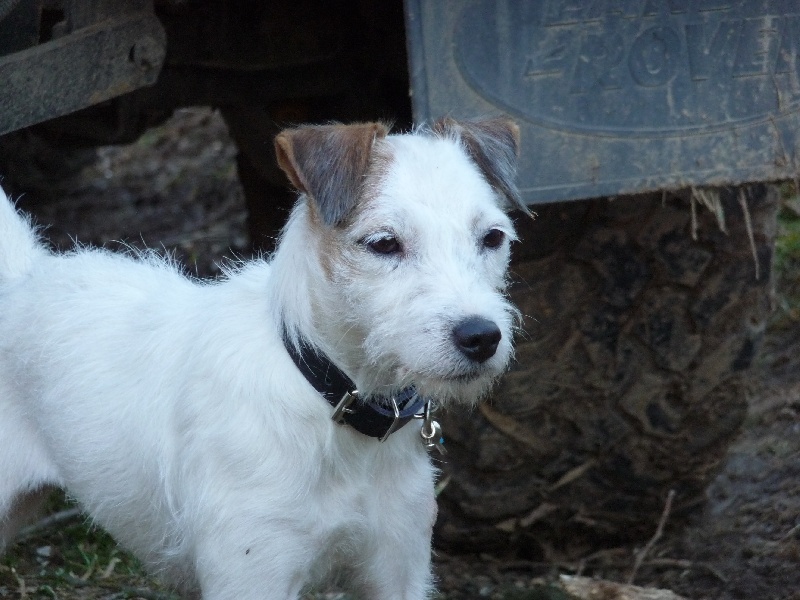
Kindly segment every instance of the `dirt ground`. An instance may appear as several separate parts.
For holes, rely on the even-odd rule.
[[[44,234],[56,247],[69,248],[73,240],[113,248],[132,246],[163,247],[186,265],[188,274],[203,276],[218,276],[222,259],[248,257],[243,194],[236,178],[235,151],[220,116],[209,109],[182,110],[164,126],[149,132],[136,145],[92,150],[72,155],[68,161],[56,150],[40,147],[33,155],[19,149],[3,160],[12,170],[10,180],[25,180],[31,191],[22,197],[19,205],[35,214],[39,224],[50,224]],[[686,528],[673,525],[667,517],[664,535],[652,545],[633,578],[638,585],[668,589],[690,599],[800,600],[800,317],[797,306],[800,263],[787,262],[780,273],[775,316],[760,363],[753,374],[750,414],[744,431],[709,490],[707,505]],[[170,595],[144,577],[134,560],[116,548],[109,539],[86,524],[69,505],[56,498],[53,509],[62,521],[29,531],[0,563],[0,598],[166,598]],[[436,556],[442,600],[489,598],[510,600],[564,598],[546,585],[560,574],[578,574],[624,582],[632,575],[635,554],[650,540],[643,539],[637,547],[606,548],[575,563],[535,563],[494,556]],[[344,595],[329,590],[314,597],[344,600]]]

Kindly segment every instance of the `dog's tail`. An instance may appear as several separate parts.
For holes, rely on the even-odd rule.
[[[14,205],[0,187],[0,282],[22,276],[30,271],[36,258],[43,255],[44,251],[40,245],[34,228],[29,219],[24,216],[16,210]]]

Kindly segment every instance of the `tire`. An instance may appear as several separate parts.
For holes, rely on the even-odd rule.
[[[763,335],[772,300],[771,270],[778,200],[776,187],[760,184],[719,190],[729,234],[723,232],[710,212],[697,205],[697,241],[693,240],[690,194],[656,194],[540,207],[535,222],[518,221],[523,239],[512,265],[512,297],[524,316],[524,332],[517,342],[516,361],[488,402],[472,413],[451,411],[441,415],[448,448],[435,541],[440,548],[451,551],[512,549],[528,559],[545,556],[543,548],[601,546],[652,535],[670,489],[676,490],[671,519],[687,514],[703,500],[704,490],[745,419],[747,377]],[[758,259],[759,279],[740,201],[740,193],[746,197]]]

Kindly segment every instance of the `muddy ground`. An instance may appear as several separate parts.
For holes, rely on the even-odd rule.
[[[179,258],[191,275],[217,276],[222,260],[249,256],[243,195],[236,178],[235,151],[220,116],[209,109],[184,110],[131,146],[94,149],[65,156],[57,149],[26,140],[0,159],[10,171],[8,184],[24,183],[28,190],[19,205],[35,214],[39,223],[49,225],[44,234],[56,247],[69,248],[73,240],[117,249],[126,245],[164,248]],[[708,491],[708,506],[686,527],[676,527],[667,518],[665,534],[654,544],[635,574],[636,584],[668,589],[691,599],[800,599],[800,322],[800,243],[794,256],[791,222],[784,231],[787,241],[778,279],[775,314],[761,361],[752,375],[751,410],[743,435],[732,448],[722,470]],[[0,563],[0,598],[169,598],[169,594],[144,576],[135,561],[117,548],[104,534],[92,528],[57,494],[51,507],[61,521],[28,532]],[[607,548],[576,563],[535,563],[494,556],[436,556],[436,568],[443,600],[476,598],[515,599],[564,598],[547,591],[546,584],[558,575],[579,573],[621,582],[630,578],[635,552],[649,541],[643,539],[638,547]],[[314,597],[345,598],[333,590]]]

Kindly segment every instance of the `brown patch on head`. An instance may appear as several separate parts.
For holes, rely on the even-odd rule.
[[[350,254],[345,252],[345,234],[348,225],[359,219],[362,214],[380,197],[393,158],[392,147],[388,144],[376,143],[373,148],[369,167],[367,172],[364,176],[359,200],[350,212],[340,227],[320,227],[314,226],[315,232],[323,241],[325,252],[321,253],[321,263],[327,277],[332,280],[334,265],[343,265],[348,262]]]
[[[348,243],[346,235],[348,224],[353,222],[380,194],[392,159],[391,147],[387,144],[376,143],[372,149],[369,165],[366,172],[362,178],[361,187],[354,205],[340,222],[332,224],[325,222],[323,215],[317,207],[315,201],[309,199],[309,206],[307,223],[311,230],[311,235],[320,250],[317,254],[325,275],[329,280],[333,279],[335,266],[347,263],[346,245]]]
[[[314,201],[310,204],[323,224],[329,227],[341,224],[354,208],[362,195],[366,177],[372,164],[373,146],[376,140],[384,138],[388,133],[388,127],[381,123],[359,123],[350,125],[336,125],[305,126],[282,131],[275,139],[275,147],[278,163],[296,188]]]
[[[311,214],[310,225],[317,243],[321,251],[317,253],[318,257],[326,278],[331,281],[334,275],[334,265],[341,263],[343,259],[344,250],[342,240],[342,230],[339,228],[330,227],[321,222],[319,216],[315,215],[312,210]]]
[[[388,144],[384,144],[376,143],[373,148],[369,168],[363,179],[361,194],[361,198],[350,214],[350,218],[355,218],[361,213],[375,200],[380,196],[394,157],[392,147]]]
[[[470,157],[481,171],[488,182],[514,206],[529,214],[529,210],[522,200],[515,182],[520,140],[520,131],[516,123],[509,119],[501,117],[470,121],[460,121],[446,117],[433,122],[432,131],[438,136],[460,140]]]

